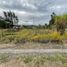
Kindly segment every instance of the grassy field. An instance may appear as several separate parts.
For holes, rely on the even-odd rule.
[[[67,44],[67,32],[66,30],[64,35],[60,35],[59,32],[55,31],[56,30],[42,29],[24,29],[17,31],[13,30],[9,31],[11,30],[1,29],[0,32],[0,46],[4,47],[2,48],[8,47],[12,47],[12,43],[14,47],[15,47],[15,46],[19,48],[19,47],[26,48],[37,48],[35,47],[40,48],[54,48],[52,47],[56,48],[54,47],[58,48],[56,47],[62,47],[64,45],[65,45],[66,48]],[[19,45],[20,46],[17,45],[18,43]],[[59,45],[63,45],[61,46]],[[2,44],[4,45],[1,45]]]
[[[34,55],[28,56],[29,55],[25,56],[27,55],[23,56],[16,56],[10,55],[12,56],[4,54],[0,54],[0,67],[67,67],[67,55],[66,54],[62,54],[50,55],[36,55],[32,56]]]
[[[61,35],[56,31],[45,29],[23,29],[19,31],[14,32],[16,31],[14,31],[0,30],[0,42],[3,42],[1,41],[6,42],[11,42],[18,43],[22,41],[41,41],[45,40],[43,41],[48,40],[67,40],[67,33],[66,31],[64,35]]]

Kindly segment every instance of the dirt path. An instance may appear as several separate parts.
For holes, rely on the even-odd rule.
[[[49,53],[47,54],[56,53],[67,53],[67,49],[0,49],[0,53],[4,53],[17,54],[34,54],[43,53],[41,54]]]

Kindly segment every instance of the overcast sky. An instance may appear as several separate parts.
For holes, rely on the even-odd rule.
[[[0,0],[0,15],[2,16],[3,15],[3,11],[9,11],[10,10],[15,12],[19,19],[19,24],[31,24],[29,25],[33,24],[37,24],[36,25],[40,24],[44,24],[49,22],[51,13],[54,12],[57,14],[62,14],[67,13],[67,0]]]

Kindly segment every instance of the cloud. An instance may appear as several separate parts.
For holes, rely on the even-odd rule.
[[[51,13],[54,12],[57,14],[62,14],[67,13],[67,0],[0,0],[0,15],[3,15],[2,11],[9,11],[10,10],[16,13],[16,14],[19,18],[19,24],[37,24],[35,25],[40,24],[48,23],[49,22]]]

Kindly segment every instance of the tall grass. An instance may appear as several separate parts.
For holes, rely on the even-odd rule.
[[[4,30],[0,31],[0,42],[11,43],[9,42],[17,43],[15,42],[26,41],[32,41],[35,40],[33,41],[44,40],[67,40],[67,32],[63,35],[59,35],[61,34],[55,31],[50,30],[38,29],[39,30],[31,29],[22,29],[22,30],[14,32],[15,31],[9,31],[5,30],[7,31]]]

